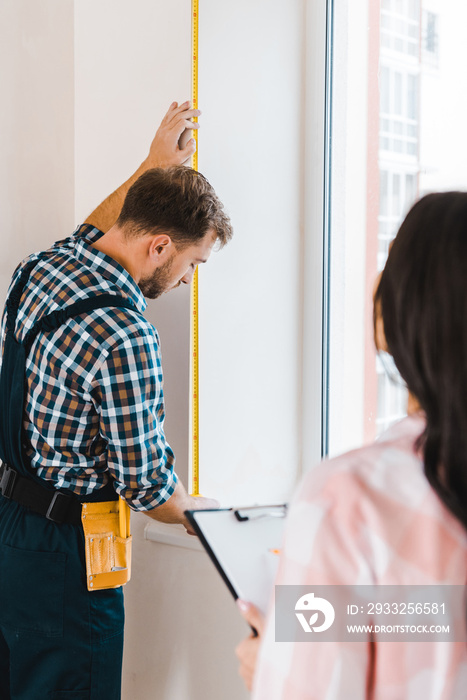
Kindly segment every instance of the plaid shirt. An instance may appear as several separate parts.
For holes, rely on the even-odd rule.
[[[55,331],[38,334],[26,362],[27,397],[25,407],[25,449],[31,465],[41,478],[53,481],[56,488],[67,488],[79,495],[86,495],[103,486],[112,477],[116,490],[134,510],[149,510],[165,502],[173,493],[177,479],[174,469],[175,457],[165,438],[163,386],[159,338],[156,329],[142,316],[146,303],[140,289],[126,270],[115,261],[90,245],[104,234],[91,226],[83,225],[69,238],[55,244],[47,251],[33,255],[23,261],[14,273],[10,290],[28,261],[38,259],[20,303],[16,327],[16,338],[21,341],[29,329],[44,315],[80,299],[106,292],[115,293],[131,299],[139,312],[116,308],[99,309],[70,319]],[[5,318],[4,310],[1,336],[3,345]]]
[[[374,443],[323,463],[307,473],[293,501],[288,516],[276,585],[422,585],[447,584],[464,586],[467,579],[467,535],[462,525],[443,505],[424,475],[423,462],[413,445],[425,427],[421,414],[406,418],[393,426]],[[274,608],[271,607],[261,648],[254,685],[253,700],[462,700],[467,696],[467,648],[465,642],[372,642],[275,642]]]

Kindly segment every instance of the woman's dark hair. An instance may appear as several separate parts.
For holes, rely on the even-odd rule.
[[[127,194],[117,223],[128,236],[150,234],[160,231],[168,233],[178,248],[197,243],[210,230],[214,231],[221,247],[229,241],[233,233],[229,218],[225,212],[223,206],[209,182],[201,173],[184,166],[173,166],[167,169],[156,168],[146,171],[130,188]]]
[[[376,330],[377,316],[381,314],[387,348],[410,392],[415,396],[426,415],[426,428],[417,445],[423,449],[425,474],[430,484],[450,511],[467,527],[467,193],[447,192],[427,195],[415,204],[406,217],[392,245],[375,293],[374,306],[374,324]]]

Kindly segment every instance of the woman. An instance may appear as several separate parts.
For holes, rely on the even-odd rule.
[[[410,393],[408,416],[392,427],[374,443],[323,463],[305,476],[291,506],[276,584],[466,585],[467,572],[467,193],[453,192],[427,195],[413,206],[396,236],[375,293],[374,320],[377,349],[389,351]],[[467,696],[467,647],[465,641],[412,641],[384,642],[370,635],[366,642],[274,643],[274,613],[271,609],[265,628],[257,610],[242,601],[239,606],[245,618],[259,631],[259,637],[245,639],[237,649],[245,682],[254,686],[253,700],[464,700]],[[458,616],[464,633],[466,610],[460,609]]]

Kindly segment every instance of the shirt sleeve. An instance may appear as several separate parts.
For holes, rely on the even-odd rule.
[[[326,465],[320,465],[314,474],[308,474],[291,505],[287,521],[280,564],[276,581],[278,585],[308,586],[343,585],[351,583],[372,583],[372,575],[365,560],[365,544],[357,513],[347,505],[353,501],[346,479],[339,477],[326,482],[325,473]],[[370,641],[345,643],[312,641],[275,642],[275,616],[278,612],[272,601],[267,619],[265,631],[258,659],[252,700],[341,700],[346,697],[355,700],[365,700],[372,670],[372,654],[374,650]]]
[[[161,360],[157,335],[142,331],[120,339],[101,365],[93,380],[93,395],[100,418],[100,431],[107,443],[107,466],[115,482],[115,489],[134,510],[150,510],[167,501],[173,493],[178,479],[174,471],[175,456],[164,434],[164,422],[165,416]]]

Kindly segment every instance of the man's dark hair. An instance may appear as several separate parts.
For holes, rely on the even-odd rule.
[[[375,294],[374,318],[375,330],[380,312],[387,347],[402,377],[426,414],[426,429],[418,443],[423,450],[425,476],[447,508],[467,527],[467,192],[446,192],[427,195],[415,204],[406,217],[392,245]]]
[[[117,224],[121,228],[130,236],[135,235],[153,234],[162,231],[170,235],[176,247],[181,248],[200,241],[209,230],[214,230],[221,248],[232,238],[233,231],[230,220],[210,183],[202,174],[188,167],[182,166],[173,166],[167,169],[156,168],[146,171],[130,188],[125,199]]]

